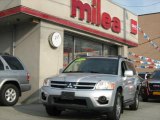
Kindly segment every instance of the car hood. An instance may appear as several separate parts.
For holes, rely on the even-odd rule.
[[[160,83],[160,80],[156,79],[148,79],[148,81],[147,79],[148,83]]]
[[[101,80],[105,80],[109,81],[114,82],[118,79],[118,75],[101,74],[86,73],[62,73],[62,74],[52,77],[49,78],[50,80],[57,81],[73,82],[92,82],[96,83]]]

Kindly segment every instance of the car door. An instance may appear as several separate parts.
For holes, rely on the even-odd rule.
[[[133,85],[132,85],[134,81],[134,78],[132,77],[125,77],[124,72],[125,74],[126,69],[127,71],[128,69],[127,61],[122,61],[121,66],[121,72],[123,83],[123,90],[124,98],[124,102],[128,102],[132,99],[132,95],[133,91],[132,93],[133,87]]]
[[[137,88],[136,89],[137,85],[137,79],[138,79],[136,71],[133,64],[132,63],[127,61],[126,63],[127,67],[127,70],[132,70],[133,72],[133,76],[129,77],[128,78],[128,86],[129,90],[128,88],[129,92],[128,91],[129,94],[129,99],[134,99],[136,90]]]

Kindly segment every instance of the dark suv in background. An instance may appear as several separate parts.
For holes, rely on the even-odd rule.
[[[146,100],[147,102],[149,98],[159,98],[160,100],[160,69],[156,70],[152,73],[150,77],[142,82],[141,92],[142,100],[146,102]]]
[[[6,55],[0,54],[0,104],[3,105],[7,106],[11,106],[16,104],[18,100],[21,95],[21,92],[23,92],[27,91],[31,89],[31,85],[29,83],[29,77],[30,77],[27,71],[22,63],[19,59],[15,57],[10,55]]]

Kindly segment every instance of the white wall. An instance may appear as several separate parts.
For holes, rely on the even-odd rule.
[[[52,24],[42,21],[41,24],[41,30],[40,47],[40,68],[39,66],[40,70],[40,81],[39,86],[41,87],[45,78],[55,75],[59,73],[59,69],[62,68],[63,68],[63,37],[64,33],[63,28],[57,26],[53,24]],[[51,33],[53,33],[54,32],[59,32],[61,34],[62,42],[60,46],[61,47],[56,48],[52,48],[49,43],[48,38]]]
[[[17,6],[20,6],[21,2],[21,0],[0,0],[0,11],[6,10]]]
[[[25,65],[30,74],[31,77],[30,82],[32,86],[32,87],[31,91],[28,91],[24,93],[20,101],[24,101],[24,100],[28,99],[30,100],[26,102],[33,102],[37,100],[38,99],[39,81],[39,58],[40,44],[39,39],[40,41],[40,26],[41,25],[37,24],[25,23],[27,24],[22,24],[17,26],[16,31],[16,37],[15,52],[15,56],[18,56],[22,61]],[[30,98],[32,99],[29,99]]]

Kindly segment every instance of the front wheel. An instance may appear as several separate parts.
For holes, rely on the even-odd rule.
[[[106,117],[110,119],[108,120],[120,120],[120,118],[122,110],[122,99],[121,94],[122,93],[118,92],[116,94],[114,105],[113,111],[107,114],[108,116]]]
[[[15,85],[11,84],[7,84],[3,86],[0,92],[0,101],[2,105],[7,106],[12,106],[16,104],[19,98],[19,90]]]
[[[137,110],[139,106],[139,93],[140,92],[136,91],[134,99],[134,103],[133,104],[129,106],[131,110]]]

